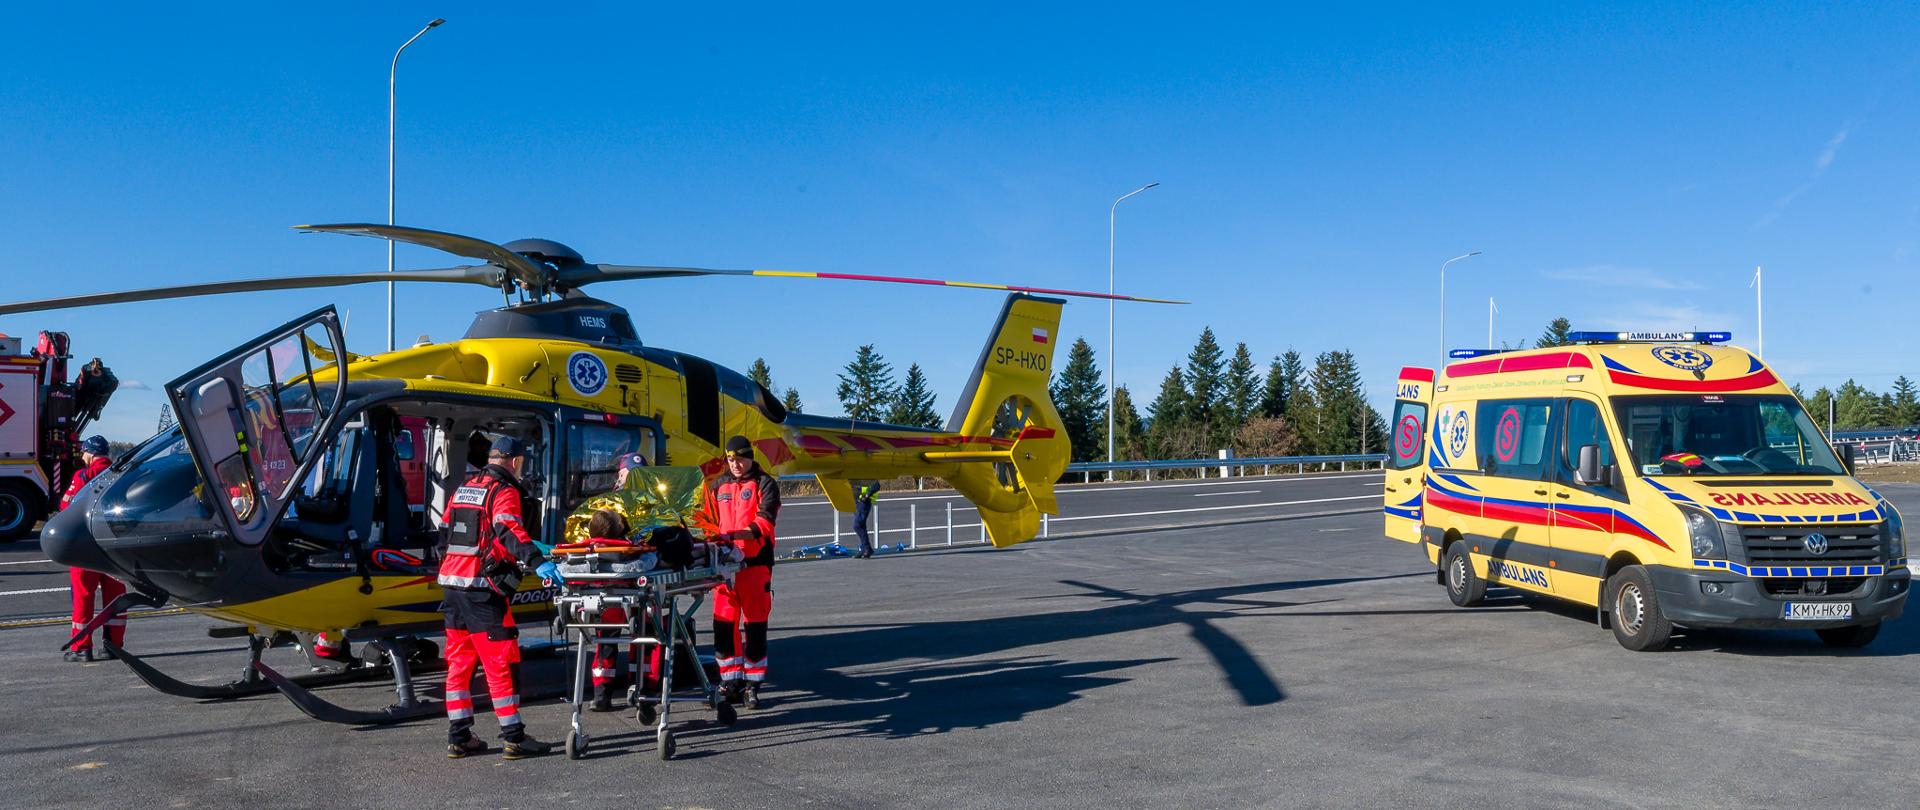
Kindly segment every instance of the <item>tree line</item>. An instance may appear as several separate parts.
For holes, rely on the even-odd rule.
[[[1305,354],[1292,348],[1270,357],[1262,368],[1245,342],[1237,342],[1229,355],[1210,326],[1202,330],[1184,362],[1170,366],[1153,399],[1141,411],[1127,385],[1113,391],[1115,460],[1179,459],[1210,456],[1227,447],[1237,456],[1328,455],[1382,452],[1386,423],[1368,401],[1358,362],[1350,350],[1317,352],[1310,364]],[[874,344],[865,344],[838,375],[836,398],[849,418],[937,429],[942,426],[934,395],[920,366],[911,363],[901,381]],[[1074,462],[1105,461],[1107,449],[1107,401],[1105,379],[1091,344],[1076,338],[1051,384],[1051,396],[1070,438]],[[1835,390],[1822,387],[1809,394],[1794,386],[1816,423],[1826,431],[1830,401],[1838,430],[1920,425],[1920,386],[1901,375],[1890,392],[1876,393],[1850,379]],[[1531,344],[1532,348],[1572,345],[1571,323],[1555,317]],[[756,358],[747,375],[770,391],[777,391],[767,362]],[[789,412],[803,412],[797,390],[786,387],[782,401]]]

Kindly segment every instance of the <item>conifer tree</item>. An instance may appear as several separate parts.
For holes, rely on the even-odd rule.
[[[1067,363],[1055,377],[1050,392],[1071,443],[1073,462],[1105,460],[1106,407],[1105,391],[1100,372],[1095,362],[1094,351],[1084,338],[1079,338],[1070,347]]]
[[[1315,454],[1343,454],[1360,452],[1363,444],[1371,451],[1380,449],[1384,423],[1366,400],[1363,381],[1352,354],[1346,351],[1330,351],[1319,354],[1309,377],[1306,396],[1311,400],[1311,410],[1302,412],[1303,423],[1298,426]]]
[[[782,400],[782,405],[787,412],[796,414],[803,413],[802,401],[796,388],[789,387],[786,390]]]
[[[1902,374],[1893,382],[1892,399],[1889,416],[1893,426],[1909,427],[1920,423],[1920,388]]]
[[[1114,427],[1116,460],[1145,460],[1145,438],[1141,417],[1131,401],[1130,391],[1124,386],[1117,386],[1114,392]]]
[[[1298,351],[1290,349],[1283,354],[1276,356],[1270,364],[1263,389],[1260,410],[1262,416],[1270,418],[1289,416],[1290,403],[1300,391],[1304,382],[1305,370],[1301,355]]]
[[[1535,348],[1544,348],[1571,345],[1573,342],[1571,338],[1571,324],[1567,318],[1562,317],[1553,319],[1541,336],[1535,342]]]
[[[1242,342],[1237,344],[1236,349],[1227,367],[1225,400],[1229,407],[1228,420],[1222,437],[1228,437],[1250,418],[1256,414],[1261,392],[1261,380],[1246,344]]]
[[[847,416],[855,420],[876,421],[885,418],[893,403],[897,387],[891,375],[891,367],[871,343],[859,347],[854,358],[838,376],[840,381],[836,393]]]
[[[915,363],[910,365],[903,384],[895,392],[886,420],[894,424],[931,428],[940,427],[940,419],[935,410],[935,397],[920,367]]]
[[[1185,379],[1186,389],[1189,394],[1185,416],[1194,425],[1198,427],[1203,440],[1210,442],[1218,431],[1218,427],[1227,420],[1226,379],[1223,353],[1210,327],[1205,327],[1198,338],[1187,360]]]
[[[756,358],[751,365],[747,373],[748,379],[771,391],[776,389],[771,375],[770,368],[763,358]]]
[[[1164,378],[1156,399],[1149,404],[1147,416],[1150,429],[1157,430],[1183,425],[1188,421],[1188,411],[1191,404],[1191,396],[1186,386],[1185,378],[1179,366],[1175,364]]]

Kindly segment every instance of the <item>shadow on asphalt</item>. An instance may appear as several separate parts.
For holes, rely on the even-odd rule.
[[[1864,648],[1850,649],[1829,647],[1811,630],[1780,629],[1676,628],[1671,645],[1664,652],[1713,652],[1762,657],[1852,656],[1886,657],[1920,654],[1920,623],[1904,617],[1884,624],[1878,638]],[[1514,593],[1510,596],[1488,600],[1486,604],[1523,604],[1598,628],[1595,609],[1555,599]]]

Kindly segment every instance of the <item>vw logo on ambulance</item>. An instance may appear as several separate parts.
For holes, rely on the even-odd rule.
[[[1827,537],[1823,534],[1817,532],[1806,535],[1803,540],[1803,545],[1808,553],[1818,556],[1825,555],[1829,549],[1829,542]]]

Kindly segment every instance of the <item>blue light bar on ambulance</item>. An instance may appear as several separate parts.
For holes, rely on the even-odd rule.
[[[1732,338],[1731,333],[1722,331],[1708,332],[1586,332],[1569,332],[1569,340],[1581,343],[1650,342],[1687,342],[1713,344],[1729,342]]]
[[[1507,350],[1497,349],[1454,349],[1449,352],[1448,356],[1453,359],[1469,359],[1494,354],[1502,353]]]

